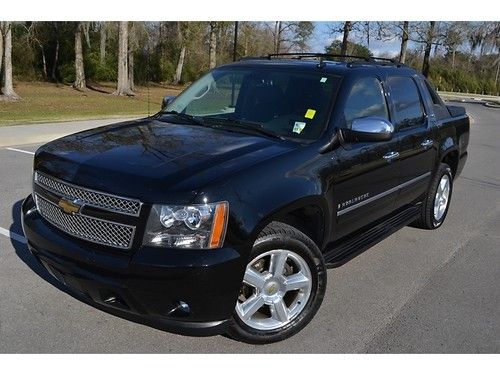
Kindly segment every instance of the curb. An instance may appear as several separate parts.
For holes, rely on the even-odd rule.
[[[484,106],[491,108],[500,108],[500,103],[492,102],[486,102],[485,101]]]

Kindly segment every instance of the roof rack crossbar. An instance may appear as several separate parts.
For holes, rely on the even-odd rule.
[[[267,59],[271,59],[277,57],[289,57],[297,59],[300,59],[312,57],[316,57],[321,59],[328,58],[332,58],[353,59],[362,60],[368,62],[374,63],[378,61],[388,62],[393,64],[400,65],[400,63],[394,59],[381,57],[371,57],[373,56],[367,57],[368,56],[334,54],[320,53],[273,53],[267,55]]]

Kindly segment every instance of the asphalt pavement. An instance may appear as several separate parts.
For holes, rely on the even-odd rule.
[[[256,346],[240,343],[223,336],[198,338],[176,335],[111,315],[79,301],[58,288],[47,273],[38,265],[25,246],[19,221],[20,203],[31,191],[32,154],[40,144],[11,144],[0,148],[0,353],[135,353],[139,352],[182,353],[352,353],[356,352],[425,353],[500,353],[500,109],[488,108],[479,104],[464,104],[472,118],[469,159],[461,176],[455,182],[450,210],[444,225],[436,231],[426,231],[408,227],[401,230],[340,268],[329,270],[326,297],[318,313],[311,323],[297,335],[285,341],[265,346]]]

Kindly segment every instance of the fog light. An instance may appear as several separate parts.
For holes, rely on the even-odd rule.
[[[191,312],[189,306],[186,302],[182,301],[178,301],[173,309],[168,312],[167,315],[171,317],[185,317],[189,316]]]

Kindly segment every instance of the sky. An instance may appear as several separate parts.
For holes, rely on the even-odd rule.
[[[327,22],[314,22],[315,26],[315,30],[309,44],[311,52],[316,52],[325,53],[325,46],[329,45],[334,39],[342,40],[342,34],[338,33],[331,35],[329,28],[333,23]],[[381,41],[371,37],[369,47],[375,57],[387,53],[394,56],[399,53],[400,41],[396,39],[389,41]],[[362,44],[366,45],[366,40]]]

